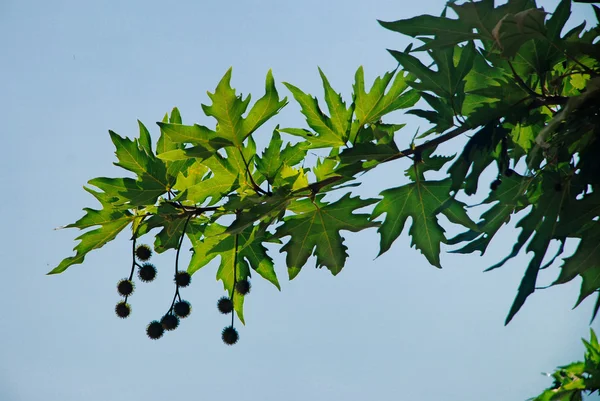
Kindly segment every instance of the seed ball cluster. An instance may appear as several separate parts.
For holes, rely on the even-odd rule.
[[[251,286],[250,282],[246,279],[237,282],[235,288],[237,292],[241,295],[245,295],[249,293],[251,288]]]
[[[179,318],[176,316],[172,314],[168,314],[164,316],[163,316],[161,320],[162,327],[166,330],[169,331],[175,330],[179,325]]]
[[[157,270],[155,266],[149,263],[146,263],[140,267],[138,271],[138,276],[142,282],[150,282],[154,280],[156,276],[157,272]]]
[[[161,339],[166,331],[173,331],[179,327],[181,319],[187,318],[191,312],[191,305],[188,301],[180,299],[174,303],[169,311],[158,320],[151,321],[146,327],[146,333],[149,338],[154,340]],[[131,274],[132,276],[137,266],[137,276],[141,282],[152,282],[157,277],[157,268],[151,263],[147,263],[154,253],[150,246],[143,244],[136,247],[134,238],[133,264]],[[117,285],[118,293],[125,298],[116,304],[115,312],[119,318],[127,318],[131,313],[131,307],[127,302],[127,298],[135,291],[135,285],[130,276],[119,281]],[[233,298],[236,293],[243,297],[251,291],[251,283],[246,279],[238,281],[234,281],[234,287],[230,297],[224,296],[217,301],[217,308],[223,314],[230,314],[234,312]],[[239,334],[233,324],[234,318],[232,317],[231,325],[226,326],[221,332],[222,340],[226,345],[235,345],[239,339]],[[188,287],[191,283],[191,275],[186,271],[177,270],[173,278],[176,285],[176,296],[179,296],[179,288]]]
[[[149,338],[152,339],[158,339],[162,337],[164,333],[164,329],[162,324],[160,322],[156,321],[152,321],[147,327],[146,331]]]
[[[127,318],[130,314],[131,313],[131,309],[130,305],[123,301],[122,301],[118,303],[117,304],[115,308],[115,313],[121,318]]]
[[[179,301],[174,305],[173,310],[178,317],[180,318],[184,318],[188,317],[191,312],[191,306],[189,302],[184,300],[180,301]]]
[[[148,245],[140,245],[136,248],[135,253],[136,257],[141,261],[146,261],[150,259],[152,255],[152,251]]]
[[[223,314],[228,314],[232,312],[233,310],[233,303],[231,299],[227,297],[223,297],[218,300],[217,305],[219,311]]]
[[[222,339],[225,344],[229,345],[233,345],[238,342],[239,336],[237,330],[232,326],[228,326],[223,329],[222,334]]]
[[[491,183],[490,188],[493,191],[497,190],[500,185],[503,182],[498,178]]]
[[[117,286],[117,289],[120,295],[124,296],[128,296],[132,294],[134,290],[135,287],[133,282],[132,281],[127,279],[120,280]]]
[[[180,287],[187,287],[191,282],[191,277],[189,273],[185,271],[178,271],[175,275],[174,279],[176,284]]]

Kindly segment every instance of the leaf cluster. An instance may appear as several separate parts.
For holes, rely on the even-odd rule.
[[[536,6],[534,0],[512,0],[497,7],[492,0],[461,3],[450,2],[439,17],[427,15],[380,24],[388,29],[413,37],[416,42],[403,51],[390,50],[400,67],[381,76],[367,89],[362,66],[356,71],[350,99],[343,99],[320,69],[324,103],[292,84],[284,83],[306,119],[306,127],[280,127],[271,121],[288,102],[279,96],[272,73],[267,74],[264,95],[255,102],[232,89],[230,68],[201,108],[211,124],[184,125],[176,108],[159,123],[160,135],[154,148],[148,129],[139,122],[139,137],[132,140],[110,131],[119,165],[136,178],[94,178],[85,189],[101,203],[101,210],[85,209],[85,216],[67,227],[91,229],[80,236],[75,255],[64,259],[51,273],[59,273],[83,261],[87,253],[106,244],[129,225],[135,238],[155,230],[154,250],[159,253],[178,248],[186,236],[193,247],[188,271],[191,275],[218,257],[217,280],[221,280],[242,323],[244,295],[234,296],[234,285],[256,273],[279,288],[279,280],[266,245],[279,246],[285,257],[289,279],[295,278],[314,255],[317,267],[324,267],[336,276],[344,267],[349,253],[342,232],[378,228],[381,254],[388,251],[406,227],[414,245],[432,265],[440,268],[442,243],[459,253],[485,252],[495,235],[516,213],[523,212],[517,225],[521,230],[508,256],[489,269],[498,268],[522,251],[533,253],[507,318],[507,324],[535,290],[539,271],[559,259],[568,238],[580,241],[575,253],[565,258],[555,284],[563,284],[578,276],[584,278],[578,303],[600,289],[600,222],[600,157],[600,55],[596,44],[600,31],[597,24],[586,31],[584,23],[564,33],[571,11],[571,1],[563,0],[551,14]],[[376,199],[364,199],[351,195],[360,175],[401,158],[409,162],[405,183],[390,177],[390,186]],[[481,193],[480,176],[488,168],[496,169],[498,177],[483,204],[487,208],[478,219],[467,212],[468,204],[457,199],[458,194],[469,196]],[[417,138],[405,133],[397,112],[404,110],[422,118],[429,128]],[[435,152],[466,133],[471,137],[457,156],[439,156]],[[440,220],[444,219],[463,231],[449,239]],[[262,151],[255,145],[259,134],[270,142]],[[551,243],[560,243],[559,255],[547,255]],[[315,164],[309,164],[308,152],[319,155]],[[435,172],[445,175],[444,179],[430,179]],[[600,8],[593,6],[596,18],[600,17]],[[292,135],[286,144],[281,134]],[[600,308],[600,296],[593,313]]]
[[[592,329],[589,341],[583,340],[586,350],[584,361],[574,362],[556,369],[553,373],[547,375],[553,378],[553,385],[531,400],[532,401],[580,401],[584,399],[584,396],[590,396],[600,392],[600,345],[595,333]]]

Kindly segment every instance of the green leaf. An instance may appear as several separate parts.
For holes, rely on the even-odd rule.
[[[138,206],[146,204],[153,204],[159,196],[168,191],[171,186],[167,176],[167,172],[165,164],[151,153],[146,152],[151,151],[149,133],[140,122],[140,135],[141,139],[130,140],[122,137],[112,131],[109,131],[112,140],[116,148],[116,154],[119,161],[114,164],[135,173],[139,177],[135,183],[131,181],[125,180],[118,182],[120,180],[113,180],[112,185],[122,187],[122,191],[118,193],[123,197],[127,198],[127,202],[132,206]],[[94,185],[98,184],[106,186],[109,179],[100,179]],[[141,191],[148,191],[143,195]]]
[[[243,123],[243,138],[246,138],[254,132],[268,120],[279,112],[287,103],[287,97],[280,101],[274,82],[271,69],[267,74],[265,86],[265,95],[257,101],[248,114]]]
[[[482,128],[471,137],[465,146],[463,152],[452,166],[448,169],[452,182],[451,191],[456,191],[460,189],[464,186],[465,193],[472,196],[477,190],[478,180],[480,175],[494,160],[493,152],[507,132],[503,127],[499,126],[497,121],[493,121]]]
[[[422,151],[418,156],[420,160],[417,164],[410,167],[405,171],[405,175],[411,179],[411,181],[425,180],[424,173],[430,171],[440,171],[446,163],[452,160],[456,156],[446,156],[432,155],[436,150],[435,146]]]
[[[173,143],[180,144],[189,143],[207,151],[213,151],[213,152],[224,147],[233,145],[233,143],[230,139],[219,136],[219,134],[204,126],[196,124],[192,126],[162,122],[156,123],[158,124],[164,137]],[[166,150],[160,153],[166,153],[168,150],[172,151],[178,149],[183,149],[178,147]]]
[[[258,221],[263,222],[268,225],[276,218],[281,218],[287,207],[293,199],[286,190],[285,193],[276,192],[271,196],[257,196],[253,197],[249,196],[240,201],[239,199],[232,200],[222,207],[226,209],[234,211],[241,210],[242,212],[236,215],[236,218],[226,231],[229,234],[236,234],[241,232]]]
[[[303,137],[308,140],[310,148],[337,147],[345,145],[349,135],[349,124],[352,113],[352,109],[347,109],[339,94],[332,89],[324,74],[320,71],[324,86],[326,102],[328,106],[331,117],[323,113],[318,104],[318,100],[303,92],[298,88],[288,83],[283,83],[292,93],[295,99],[301,105],[301,112],[305,115],[307,123],[316,133],[316,135],[307,130],[290,128],[280,129],[279,131]]]
[[[501,183],[496,190],[490,192],[489,196],[484,200],[482,204],[489,205],[493,205],[481,215],[481,220],[477,225],[477,230],[470,230],[456,236],[448,240],[448,244],[452,245],[465,241],[470,241],[460,249],[451,251],[453,253],[470,253],[478,250],[483,255],[494,236],[502,226],[508,222],[512,215],[522,210],[530,204],[524,194],[531,179],[521,176],[514,172],[510,177],[503,177]]]
[[[230,160],[217,153],[212,157],[201,162],[197,162],[188,168],[187,175],[180,173],[174,188],[182,193],[176,198],[179,199],[190,201],[194,204],[204,204],[207,200],[209,206],[215,204],[224,196],[232,191],[239,184],[239,170],[231,164]]]
[[[368,93],[365,89],[364,72],[362,65],[356,71],[353,89],[355,96],[355,111],[358,121],[357,125],[360,126],[377,122],[385,115],[397,110],[412,107],[419,100],[419,94],[414,90],[405,91],[408,87],[407,79],[402,72],[393,71],[385,73],[383,77],[377,77]],[[390,82],[395,75],[395,78],[390,88],[386,91]]]
[[[163,203],[156,208],[156,213],[143,222],[138,230],[138,236],[146,234],[153,229],[158,228],[162,228],[155,238],[154,247],[157,253],[162,253],[168,250],[177,248],[184,229],[186,220],[188,220],[189,215],[169,203]]]
[[[283,142],[280,137],[279,132],[275,129],[268,147],[263,152],[262,157],[256,157],[255,160],[256,166],[259,171],[271,185],[273,185],[275,178],[283,166],[294,166],[304,159],[306,155],[306,149],[300,144],[292,145],[288,143],[285,148],[281,149]]]
[[[325,75],[319,67],[319,73],[321,77],[325,94],[325,101],[331,116],[330,119],[332,129],[337,133],[341,134],[342,138],[347,137],[352,119],[353,111],[353,107],[347,108],[340,94],[339,94],[334,91]]]
[[[251,276],[250,268],[272,283],[280,290],[280,287],[274,269],[272,258],[266,253],[266,249],[261,243],[267,240],[266,233],[257,228],[250,227],[242,232],[232,235],[225,233],[226,227],[213,222],[204,230],[203,235],[192,238],[194,252],[188,270],[191,275],[218,256],[220,257],[220,263],[217,272],[217,279],[222,281],[225,289],[233,299],[235,309],[240,319],[244,324],[243,307],[244,297],[237,293],[233,296],[234,286],[234,269],[236,281],[243,280]],[[236,242],[238,254],[235,258]]]
[[[529,241],[526,252],[533,252],[534,255],[529,264],[519,287],[517,295],[504,324],[508,324],[523,305],[528,297],[535,291],[537,276],[551,240],[557,236],[557,223],[560,211],[567,205],[566,190],[558,192],[554,188],[559,179],[556,173],[548,172],[541,175],[536,184],[535,190],[531,190],[528,196],[530,200],[535,200],[533,207],[528,214],[517,223],[517,227],[522,229],[510,254],[500,262],[487,269],[492,270],[502,266],[507,261],[517,255],[525,243]]]
[[[268,72],[266,80],[266,94],[254,104],[247,117],[242,118],[250,102],[250,94],[244,99],[236,94],[235,90],[230,85],[232,69],[230,68],[226,73],[217,86],[214,93],[207,92],[212,102],[212,105],[201,105],[206,115],[214,117],[218,121],[217,130],[217,134],[232,143],[237,147],[241,147],[245,139],[249,136],[265,122],[278,112],[288,102],[285,98],[280,102],[271,71]]]
[[[282,247],[281,252],[287,252],[286,258],[290,279],[294,278],[306,263],[311,254],[315,256],[317,267],[326,266],[335,276],[341,271],[348,256],[346,252],[347,248],[343,243],[343,238],[340,234],[341,230],[357,232],[370,227],[376,227],[378,224],[369,220],[369,214],[353,214],[354,210],[373,204],[376,200],[371,199],[363,200],[357,197],[352,198],[347,194],[335,202],[327,204],[322,202],[322,196],[317,196],[314,200],[306,199],[295,202],[297,208],[289,207],[297,214],[283,218],[284,223],[277,228],[275,235],[279,238],[290,236],[289,241]]]
[[[584,235],[575,252],[572,256],[565,258],[559,276],[553,285],[565,283],[580,275],[583,279],[580,295],[576,305],[578,305],[588,296],[600,288],[600,223],[596,222],[591,228],[585,231]]]
[[[455,20],[443,17],[436,17],[429,15],[422,15],[408,19],[400,20],[390,22],[378,21],[384,28],[410,36],[415,37],[421,37],[426,36],[435,38],[434,40],[430,40],[417,50],[422,50],[440,47],[448,47],[478,37],[472,32],[472,28],[467,25],[461,20]]]
[[[101,210],[97,210],[86,208],[83,210],[87,213],[75,223],[66,226],[66,228],[76,228],[83,229],[96,226],[100,227],[87,232],[76,238],[79,242],[74,249],[76,252],[75,256],[65,258],[60,264],[47,274],[56,274],[61,273],[74,264],[79,264],[83,263],[85,257],[90,251],[100,248],[112,240],[126,227],[133,221],[134,217],[130,212],[107,207]]]
[[[407,219],[411,216],[412,222],[409,234],[412,238],[411,244],[421,251],[430,263],[436,267],[441,268],[439,255],[441,243],[446,243],[445,231],[439,223],[436,213],[440,206],[448,200],[452,181],[448,179],[440,181],[424,181],[420,179],[415,182],[401,187],[392,188],[384,191],[380,194],[383,198],[376,206],[371,216],[374,219],[385,213],[386,215],[382,225],[378,230],[381,236],[380,249],[379,255],[385,253],[402,232]],[[451,222],[475,229],[476,225],[465,212],[465,204],[452,198],[445,209],[440,210]]]
[[[457,65],[454,64],[454,48],[435,49],[430,51],[430,55],[434,60],[437,68],[436,72],[422,64],[420,60],[406,52],[401,52],[390,50],[390,52],[405,69],[419,79],[420,83],[411,83],[412,86],[422,91],[432,91],[441,97],[448,98],[452,98],[456,94],[464,92],[464,85],[463,81],[473,66],[473,62],[476,54],[474,44],[471,43],[459,49],[460,53],[460,57]],[[455,110],[461,110],[461,105],[457,104]]]
[[[166,188],[166,172],[164,164],[153,155],[147,153],[138,140],[131,140],[121,137],[113,131],[109,131],[112,140],[116,148],[116,155],[119,161],[114,164],[134,173],[141,179],[153,180]]]
[[[358,144],[350,148],[346,148],[341,152],[340,157],[341,162],[345,164],[350,164],[358,162],[380,161],[384,161],[393,156],[396,156],[399,152],[396,146],[393,146],[385,144],[377,144],[370,142]]]
[[[500,20],[508,14],[514,14],[535,7],[535,0],[512,0],[500,6],[495,7],[494,0],[484,0],[475,2],[466,2],[461,4],[451,3],[449,5],[458,16],[460,21],[470,29],[476,29],[478,35],[477,38],[481,39],[484,43],[487,51],[491,50],[487,44],[493,42],[493,30],[497,25]]]
[[[180,172],[185,171],[192,161],[185,157],[173,160],[171,160],[167,157],[163,157],[167,154],[177,152],[184,147],[183,143],[178,143],[173,141],[167,136],[161,127],[161,135],[160,135],[157,143],[156,152],[157,157],[163,161],[167,171],[167,181],[169,188],[172,188]],[[171,116],[165,115],[162,123],[182,124],[181,116],[177,107],[172,109]]]
[[[315,175],[316,181],[322,181],[333,176],[337,175],[335,171],[336,166],[339,164],[339,157],[338,159],[339,151],[337,148],[333,148],[327,157],[317,159],[315,166],[312,170]]]
[[[152,180],[136,180],[129,178],[114,178],[98,177],[87,182],[93,185],[107,193],[115,193],[114,203],[112,202],[115,206],[124,205],[131,207],[147,205],[153,205],[160,196],[166,192],[166,188],[162,184]]]
[[[497,46],[501,49],[502,55],[509,58],[514,56],[522,45],[526,42],[533,39],[545,39],[546,31],[544,23],[546,14],[542,8],[533,8],[514,14],[508,14],[501,19],[491,32]]]

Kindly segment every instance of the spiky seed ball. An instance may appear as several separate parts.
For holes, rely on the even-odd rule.
[[[189,273],[185,271],[178,271],[176,274],[174,279],[176,284],[180,287],[187,287],[191,282],[191,277]]]
[[[241,295],[245,295],[249,293],[251,288],[251,286],[250,282],[246,279],[236,282],[235,290]]]
[[[176,315],[181,318],[186,318],[191,312],[191,306],[189,302],[184,300],[183,301],[179,301],[175,304],[173,309]]]
[[[497,190],[497,189],[502,182],[500,179],[497,179],[493,181],[490,186],[490,189],[493,191]]]
[[[165,330],[170,331],[174,330],[178,327],[179,323],[179,318],[176,316],[171,314],[167,314],[162,317],[161,322],[162,326]]]
[[[133,282],[132,281],[127,279],[124,279],[118,282],[117,288],[120,295],[124,296],[128,296],[132,294],[134,290],[135,287]]]
[[[121,318],[127,318],[130,314],[131,313],[131,309],[130,305],[123,301],[122,301],[118,303],[117,304],[115,308],[115,313]]]
[[[149,260],[152,255],[152,251],[150,247],[148,245],[142,244],[144,245],[140,245],[136,248],[135,253],[136,257],[141,261],[145,261]]]
[[[237,330],[232,326],[228,326],[223,329],[222,334],[222,339],[225,344],[229,345],[233,345],[238,342],[239,336]]]
[[[158,339],[162,337],[164,333],[164,329],[161,323],[155,320],[150,323],[147,327],[146,331],[149,338],[154,340]]]
[[[505,170],[504,174],[506,177],[510,177],[514,174],[514,170],[513,170],[509,168]]]
[[[155,266],[149,263],[146,263],[140,267],[138,271],[138,275],[141,281],[144,282],[149,282],[153,281],[156,276],[157,270]]]
[[[232,312],[233,310],[233,303],[231,299],[227,297],[224,296],[219,299],[217,305],[219,311],[223,314],[228,314]]]

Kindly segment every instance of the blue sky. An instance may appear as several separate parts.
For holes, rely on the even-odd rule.
[[[356,67],[363,65],[369,80],[397,66],[385,48],[404,49],[407,39],[379,27],[375,19],[392,20],[441,11],[443,1],[282,1],[206,2],[181,1],[174,5],[156,1],[101,2],[4,0],[0,2],[0,42],[2,50],[0,98],[3,150],[0,180],[7,194],[2,208],[0,304],[6,308],[0,329],[0,401],[146,400],[238,397],[248,400],[363,400],[367,399],[446,400],[523,400],[538,393],[551,382],[540,373],[583,356],[580,337],[587,337],[593,299],[572,310],[579,290],[579,281],[535,293],[508,327],[502,326],[529,257],[522,255],[503,268],[483,275],[482,271],[506,254],[516,235],[514,228],[505,229],[485,257],[442,255],[442,271],[428,265],[404,233],[388,253],[375,260],[379,240],[374,230],[347,235],[350,257],[344,270],[335,278],[325,270],[305,268],[295,281],[287,282],[283,255],[272,251],[283,288],[281,294],[267,282],[256,279],[245,309],[247,327],[240,327],[240,342],[233,348],[221,344],[220,331],[228,322],[214,307],[223,287],[215,281],[215,263],[196,273],[192,286],[184,294],[194,307],[192,315],[174,332],[155,342],[147,339],[143,328],[165,310],[173,293],[168,279],[141,286],[132,300],[133,315],[123,322],[114,315],[117,281],[128,274],[131,247],[126,234],[60,276],[45,276],[74,246],[75,231],[52,229],[78,219],[84,206],[96,206],[92,197],[80,188],[92,177],[119,175],[107,129],[132,137],[137,134],[137,118],[158,135],[155,123],[174,106],[180,107],[185,123],[213,124],[199,108],[229,66],[233,66],[233,86],[256,99],[262,94],[266,72],[272,67],[281,94],[291,97],[280,82],[287,81],[313,94],[321,94],[317,66],[323,68],[334,88],[348,96]],[[361,196],[375,196],[397,178],[402,162],[366,176]],[[275,121],[288,126],[304,126],[293,101]],[[409,122],[402,145],[408,142],[420,122],[399,115],[396,122]],[[165,254],[154,261],[170,271],[174,254]],[[552,282],[558,271],[555,267],[542,273],[541,284]],[[586,16],[590,6],[576,6],[576,21]],[[540,2],[550,10],[555,2]]]

